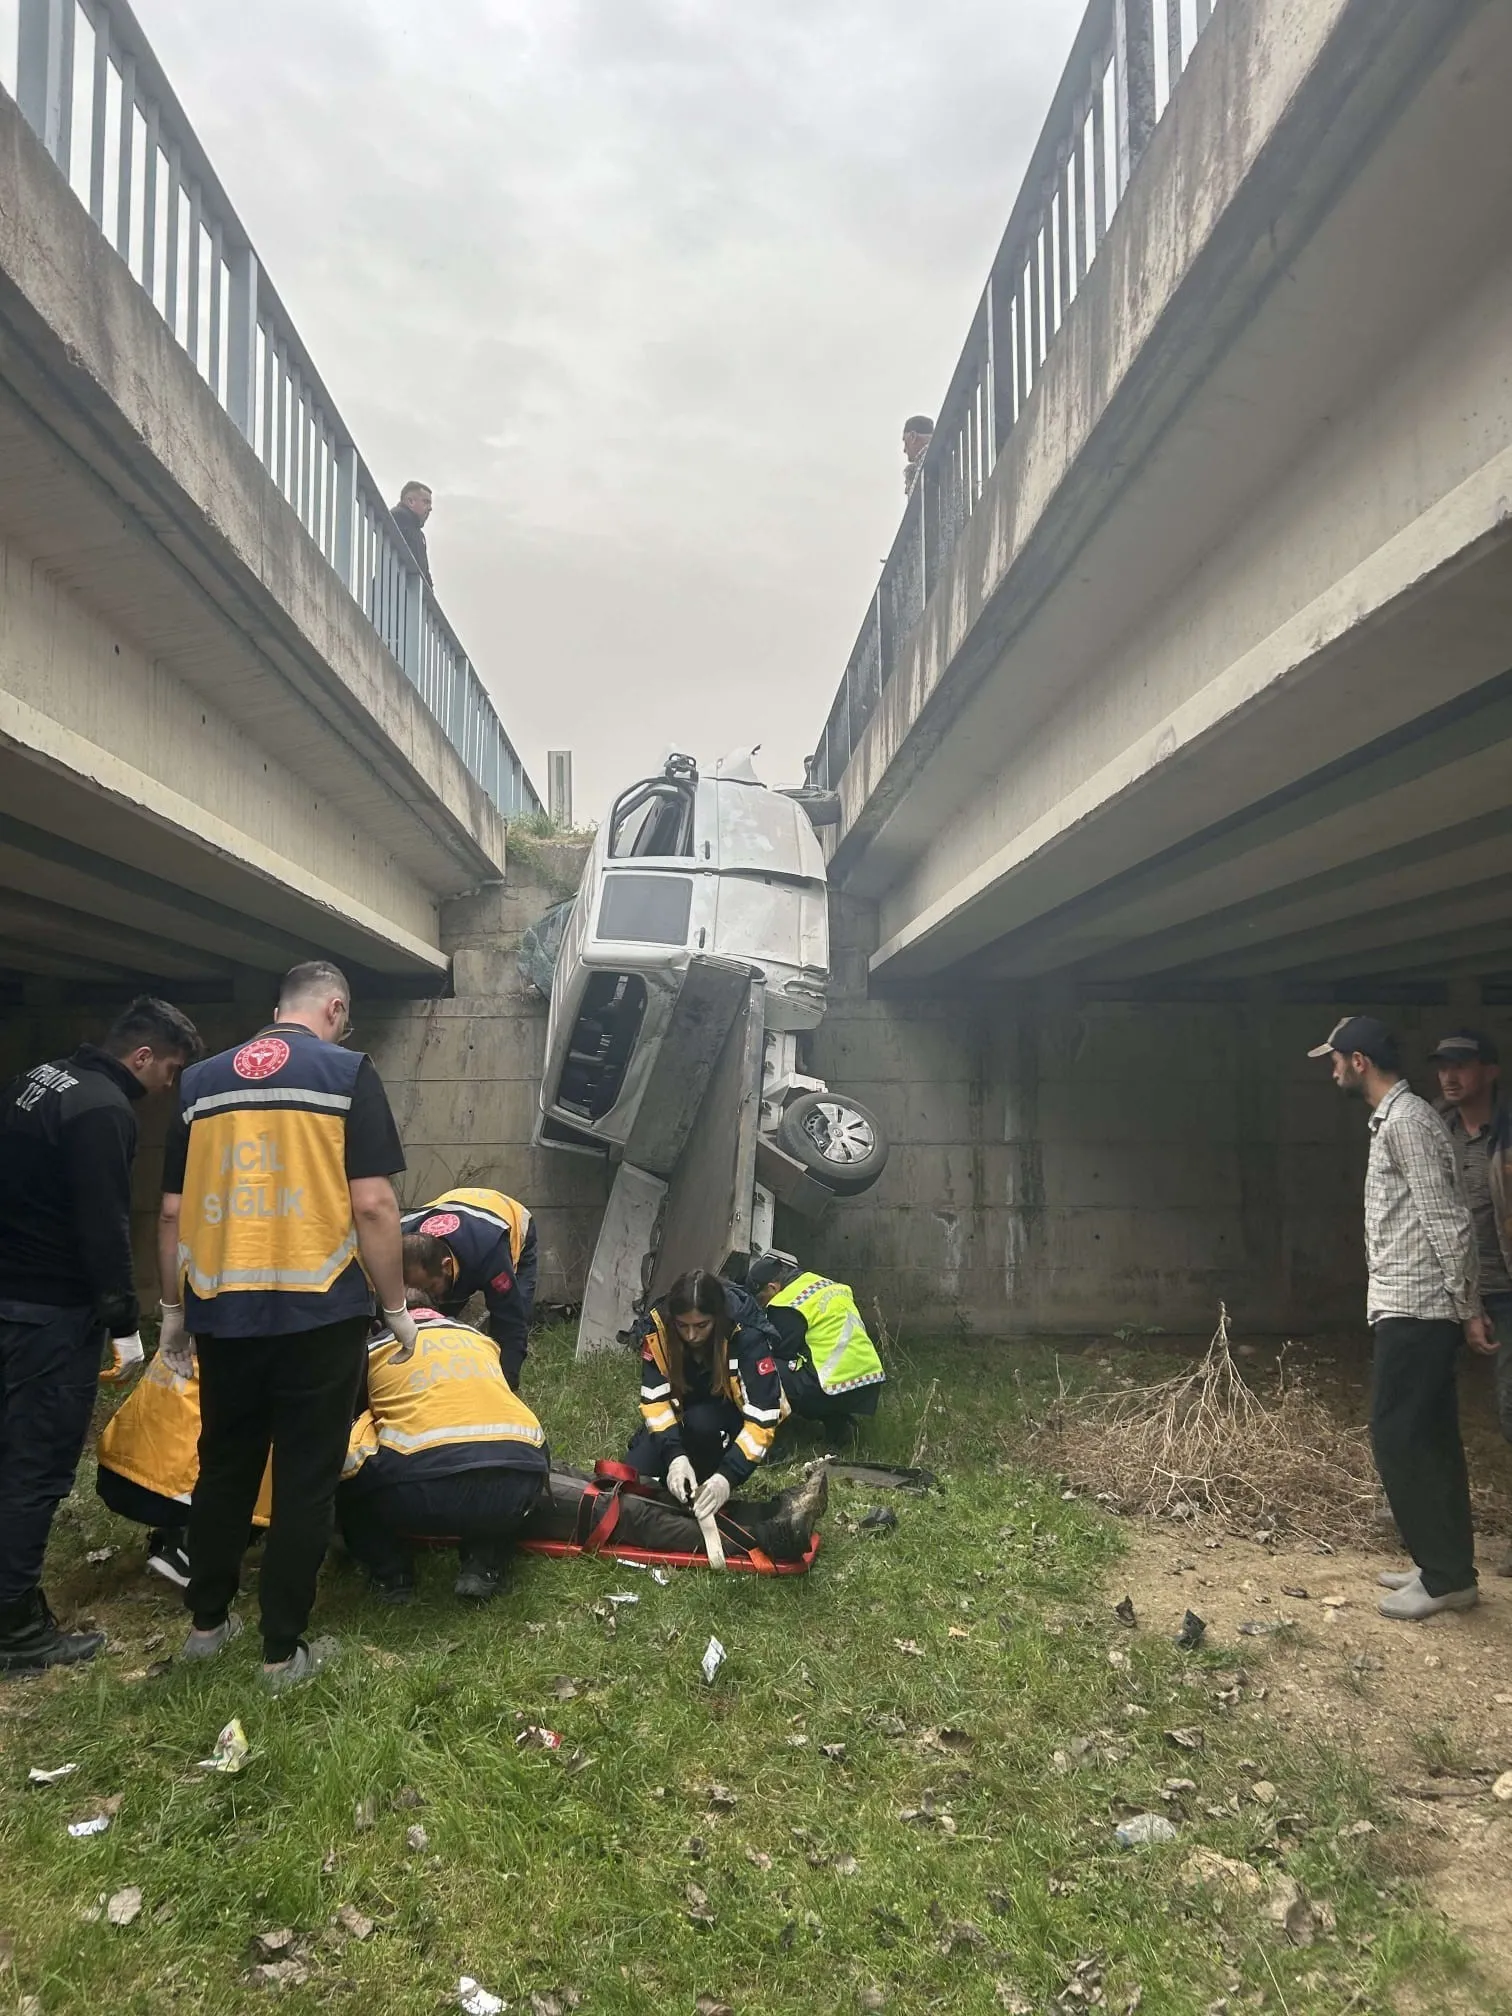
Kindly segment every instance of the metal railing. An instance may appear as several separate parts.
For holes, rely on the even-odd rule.
[[[810,782],[829,790],[837,786],[997,460],[1029,402],[1057,333],[1097,254],[1115,210],[1214,9],[1215,0],[1090,0],[939,414],[935,431],[815,753],[808,761]],[[1156,34],[1157,9],[1164,18],[1164,36]]]
[[[18,107],[213,394],[253,447],[268,474],[433,713],[470,772],[505,815],[542,810],[541,802],[479,676],[430,591],[126,0],[20,0],[16,77]]]

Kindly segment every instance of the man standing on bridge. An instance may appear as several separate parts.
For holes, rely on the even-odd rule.
[[[214,1657],[240,1627],[231,1610],[256,1499],[270,1450],[273,1462],[272,1514],[260,1581],[265,1681],[275,1692],[312,1676],[334,1648],[303,1639],[326,1549],[377,1295],[402,1355],[413,1349],[416,1331],[405,1302],[398,1209],[390,1178],[404,1168],[404,1156],[384,1090],[370,1058],[341,1046],[351,1032],[350,989],[339,968],[314,961],[285,976],[274,1021],[247,1042],[196,1065],[182,1079],[180,1116],[167,1141],[159,1235],[160,1280],[182,1299],[163,1303],[160,1349],[170,1368],[186,1376],[198,1351],[202,1427],[188,1530],[190,1632],[183,1655],[188,1661]]]
[[[100,1046],[86,1043],[69,1057],[38,1066],[12,1083],[0,1101],[0,1671],[34,1669],[90,1659],[104,1642],[102,1632],[60,1632],[40,1586],[45,1550],[56,1506],[69,1492],[87,1432],[106,1340],[111,1340],[117,1375],[142,1361],[130,1228],[131,1181],[137,1138],[136,1102],[166,1088],[202,1047],[193,1024],[169,1003],[142,996],[119,1017]]]
[[[1379,1578],[1390,1593],[1378,1605],[1385,1616],[1411,1620],[1474,1606],[1478,1601],[1468,1477],[1458,1415],[1456,1364],[1462,1342],[1485,1354],[1497,1348],[1480,1305],[1475,1230],[1459,1184],[1454,1147],[1439,1115],[1406,1084],[1391,1031],[1372,1016],[1352,1016],[1341,1021],[1310,1057],[1331,1057],[1335,1083],[1347,1094],[1363,1098],[1370,1109],[1370,1148],[1365,1187],[1365,1232],[1369,1275],[1367,1316],[1374,1335],[1371,1429],[1377,1468],[1399,1531],[1416,1567]]]
[[[427,586],[434,588],[428,557],[428,547],[424,527],[433,509],[433,497],[430,487],[415,480],[405,484],[392,515]]]

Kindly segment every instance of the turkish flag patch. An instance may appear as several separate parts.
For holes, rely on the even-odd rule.
[[[775,1359],[768,1357],[761,1360],[758,1365],[757,1370],[760,1375],[769,1376],[776,1373],[777,1367]]]
[[[650,1343],[648,1342],[643,1345],[642,1356],[644,1361],[650,1363],[654,1363],[655,1359],[654,1352]]]
[[[491,1279],[489,1286],[495,1291],[501,1294],[508,1293],[514,1285],[513,1278],[506,1269]]]

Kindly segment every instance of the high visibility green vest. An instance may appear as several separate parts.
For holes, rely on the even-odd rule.
[[[821,1387],[828,1396],[884,1382],[886,1376],[878,1354],[866,1330],[851,1288],[813,1273],[803,1273],[775,1294],[769,1306],[792,1307],[804,1316],[807,1328],[807,1344]]]

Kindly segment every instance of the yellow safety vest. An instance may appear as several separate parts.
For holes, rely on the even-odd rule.
[[[372,1291],[360,1263],[345,1163],[346,1121],[363,1058],[293,1025],[276,1025],[235,1050],[205,1060],[183,1073],[181,1098],[189,1139],[180,1224],[180,1282],[186,1293],[186,1323],[191,1332],[231,1336],[286,1334],[372,1312]]]
[[[412,1357],[395,1363],[398,1345],[388,1332],[369,1343],[367,1409],[354,1425],[343,1475],[352,1478],[374,1457],[382,1455],[390,1475],[392,1462],[403,1462],[406,1471],[440,1473],[474,1466],[458,1461],[458,1450],[475,1451],[478,1467],[501,1462],[517,1467],[546,1469],[548,1461],[542,1424],[504,1379],[497,1345],[480,1331],[431,1312],[416,1312],[419,1336]]]
[[[450,1208],[459,1207],[475,1219],[497,1223],[499,1230],[508,1232],[512,1258],[517,1265],[523,1249],[525,1237],[532,1221],[532,1214],[524,1204],[500,1191],[484,1188],[461,1187],[446,1191],[423,1208],[425,1216],[444,1215]],[[411,1226],[407,1221],[417,1213],[406,1213],[406,1230],[424,1230],[423,1224]]]
[[[152,1357],[137,1384],[104,1428],[97,1443],[98,1464],[145,1489],[188,1506],[198,1474],[198,1444],[201,1422],[197,1369],[187,1380],[174,1374],[159,1356]],[[265,1470],[253,1522],[264,1527],[271,1523],[271,1461]]]
[[[821,1388],[829,1396],[884,1382],[886,1374],[868,1333],[850,1287],[810,1272],[801,1274],[771,1298],[770,1307],[792,1307],[805,1317],[807,1345]]]

